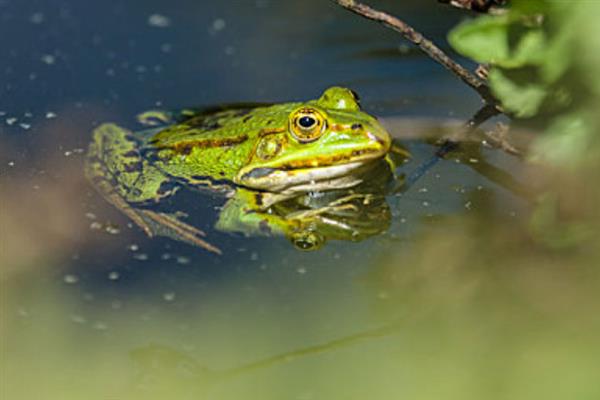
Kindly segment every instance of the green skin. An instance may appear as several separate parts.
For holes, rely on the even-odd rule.
[[[176,116],[160,112],[145,113],[144,119],[157,118],[172,125],[139,132],[131,132],[114,124],[103,124],[94,131],[86,162],[86,175],[103,195],[131,218],[149,235],[165,235],[201,246],[215,252],[220,250],[201,239],[203,233],[180,220],[176,214],[157,213],[143,207],[173,194],[182,186],[199,187],[223,193],[229,198],[220,214],[216,227],[220,230],[242,232],[250,235],[275,233],[287,236],[300,248],[311,249],[320,247],[327,238],[357,239],[358,222],[366,216],[356,211],[373,193],[349,193],[348,188],[360,186],[364,179],[364,173],[388,154],[391,144],[390,136],[375,118],[361,111],[354,93],[342,87],[333,87],[326,90],[319,99],[301,103],[287,103],[268,106],[242,107],[209,112],[185,111]],[[312,205],[308,193],[331,191],[337,193],[328,204]],[[339,221],[331,223],[331,216],[345,215],[345,228],[340,227]]]

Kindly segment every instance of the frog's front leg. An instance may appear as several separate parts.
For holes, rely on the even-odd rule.
[[[265,193],[257,192],[244,189],[238,189],[235,195],[224,206],[215,227],[222,231],[244,233],[251,236],[260,235],[266,236],[275,235],[283,235],[290,239],[295,246],[301,249],[308,250],[318,249],[324,244],[326,239],[312,228],[309,221],[296,218],[289,218],[271,212],[263,207],[263,197]]]
[[[198,236],[204,236],[203,232],[189,225],[182,222],[175,216],[140,208],[135,206],[158,201],[163,198],[172,195],[179,188],[175,183],[141,154],[141,145],[138,139],[129,131],[114,124],[103,124],[94,131],[85,164],[85,172],[86,176],[103,196],[132,220],[150,237],[157,235],[168,236],[194,244],[214,252],[221,252],[216,248],[203,240]]]

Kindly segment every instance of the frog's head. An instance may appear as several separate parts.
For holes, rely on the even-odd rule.
[[[346,176],[354,170],[372,161],[383,157],[389,150],[391,143],[390,135],[375,118],[361,111],[356,94],[349,89],[338,87],[331,87],[325,91],[319,99],[293,105],[283,111],[281,128],[261,131],[248,163],[239,172],[235,179],[236,183],[248,187],[272,191],[279,191],[294,186]]]

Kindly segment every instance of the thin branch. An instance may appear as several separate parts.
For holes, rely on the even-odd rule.
[[[455,74],[458,78],[478,92],[485,102],[501,110],[497,101],[492,94],[488,86],[476,76],[457,62],[453,60],[431,41],[426,38],[419,32],[406,23],[391,15],[381,11],[376,10],[367,5],[358,2],[354,0],[333,0],[339,5],[361,16],[378,22],[402,34],[408,40],[416,45],[430,57]]]
[[[483,13],[487,13],[494,14],[501,13],[505,10],[501,8],[501,7],[506,5],[507,1],[505,0],[437,0],[441,3],[449,4],[454,7]]]

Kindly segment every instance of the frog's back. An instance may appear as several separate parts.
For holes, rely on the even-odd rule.
[[[245,106],[221,110],[197,113],[144,139],[145,147],[153,153],[161,168],[171,175],[190,180],[204,178],[210,178],[214,180],[231,180],[246,163],[261,133],[270,130],[284,128],[287,122],[287,116],[296,103],[288,103],[270,106]]]

